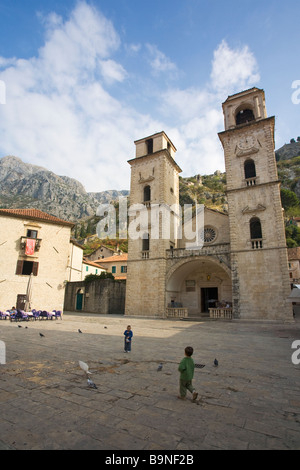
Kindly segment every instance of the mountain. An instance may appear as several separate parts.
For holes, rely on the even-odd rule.
[[[120,196],[129,196],[129,190],[110,190],[99,192],[87,192],[81,183],[74,179],[64,176],[59,176],[42,167],[25,163],[19,158],[12,156],[7,156],[0,159],[0,208],[37,208],[68,221],[76,222],[81,229],[83,223],[86,230],[90,224],[93,231],[97,221],[95,215],[99,204],[116,202]],[[184,178],[180,177],[180,204],[192,204],[196,201],[200,204],[204,204],[208,207],[227,212],[226,183],[226,174],[217,170],[213,175],[198,175]],[[300,199],[300,142],[292,140],[290,144],[286,144],[275,152],[278,169],[278,174],[282,187],[291,191]]]
[[[66,176],[59,176],[48,170],[42,167],[26,163],[19,158],[12,156],[7,156],[0,159],[0,208],[37,208],[58,217],[68,221],[74,221],[94,215],[100,203],[107,203],[119,197],[129,195],[129,191],[118,191],[112,190],[95,193],[88,193],[80,182]]]
[[[289,144],[285,144],[277,150],[275,151],[276,161],[287,160],[292,158],[296,156],[300,156],[300,141],[296,141],[292,138]]]

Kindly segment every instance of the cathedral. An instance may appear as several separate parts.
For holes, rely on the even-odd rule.
[[[140,235],[128,238],[128,256],[125,315],[134,315],[163,318],[174,317],[203,318],[208,316],[217,318],[276,320],[292,320],[291,304],[286,301],[290,293],[290,286],[283,214],[274,148],[274,134],[275,118],[267,116],[264,90],[253,88],[228,97],[223,104],[224,130],[218,134],[224,150],[227,185],[228,214],[205,208],[202,212],[203,227],[201,243],[192,243],[181,228],[182,219],[179,206],[179,175],[181,170],[175,160],[176,147],[163,131],[136,141],[136,156],[128,162],[131,167],[130,207],[141,208],[140,214],[137,210],[129,212],[129,223],[135,223]],[[191,227],[197,226],[198,215],[194,213],[190,220]],[[169,230],[164,230],[164,223],[167,219]],[[140,219],[141,211],[147,216]]]

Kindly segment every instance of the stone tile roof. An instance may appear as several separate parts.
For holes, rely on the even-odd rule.
[[[128,254],[127,253],[123,253],[125,254],[111,256],[111,257],[102,258],[102,259],[95,260],[96,263],[100,263],[101,264],[109,262],[118,262],[124,261],[122,262],[127,262],[128,258]]]
[[[56,217],[37,209],[0,209],[0,216],[3,215],[12,217],[25,218],[25,219],[38,220],[53,223],[60,225],[66,225],[72,227],[74,226],[74,223],[66,221],[62,219]]]

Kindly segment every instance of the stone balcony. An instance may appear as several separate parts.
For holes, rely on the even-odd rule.
[[[223,244],[205,245],[205,244],[201,247],[193,249],[180,248],[170,249],[166,250],[166,256],[168,260],[176,260],[184,258],[194,258],[212,256],[216,257],[220,263],[224,262],[230,268],[230,243],[221,243]]]

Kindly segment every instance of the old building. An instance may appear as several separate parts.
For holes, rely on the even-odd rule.
[[[127,272],[127,261],[128,257],[127,253],[121,254],[122,253],[104,258],[100,258],[93,263],[100,266],[106,270],[106,272],[113,274],[114,278],[117,280],[126,280]]]
[[[91,275],[99,275],[103,272],[106,272],[106,268],[105,268],[98,263],[96,263],[84,257],[82,261],[82,265],[81,280],[84,280],[86,276]]]
[[[291,285],[294,284],[300,284],[300,247],[296,247],[294,248],[288,248],[288,254],[289,272],[289,276]]]
[[[71,275],[77,271],[76,265],[80,266],[80,274],[81,276],[82,249],[75,253],[77,249],[76,245],[70,242],[72,223],[63,220],[36,209],[0,209],[0,309],[5,310],[15,306],[20,309],[53,310],[63,310],[65,286]]]
[[[179,174],[181,170],[175,161],[176,148],[165,133],[161,132],[135,142],[137,155],[130,160],[131,174],[129,225],[128,266],[126,293],[126,314],[164,317],[176,310],[180,315],[201,316],[210,313],[217,316],[221,314],[243,319],[292,319],[291,305],[287,301],[290,291],[286,242],[274,148],[274,117],[267,117],[264,90],[253,88],[228,97],[223,104],[225,130],[218,134],[224,149],[227,182],[228,215],[205,208],[203,225],[200,236],[195,228],[197,243],[186,236],[187,223],[182,228],[182,212],[179,206]],[[198,216],[188,223],[197,227]]]

